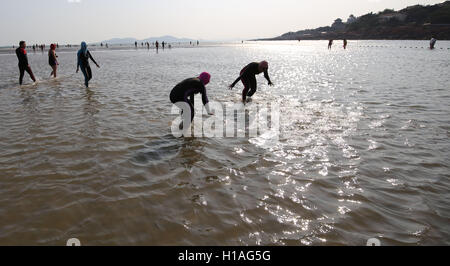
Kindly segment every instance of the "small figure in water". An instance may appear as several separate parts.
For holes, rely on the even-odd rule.
[[[329,40],[328,49],[331,50],[332,49],[333,41],[334,40]]]
[[[348,44],[347,40],[345,39],[343,40],[344,46],[343,44],[344,49],[346,49]]]
[[[49,59],[49,64],[52,68],[52,71],[50,75],[51,76],[53,75],[55,79],[57,76],[57,67],[59,64],[57,60],[58,55],[57,57],[55,50],[56,50],[56,45],[51,43],[49,53],[48,52]]]
[[[233,89],[237,83],[241,80],[244,86],[244,89],[242,93],[242,100],[245,105],[247,102],[247,97],[252,97],[255,93],[257,89],[257,84],[256,75],[259,75],[260,73],[264,73],[264,76],[268,82],[268,86],[274,86],[270,79],[268,72],[269,65],[267,61],[263,61],[259,63],[254,62],[247,65],[240,73],[240,75],[228,88]]]
[[[205,107],[208,114],[213,115],[210,110],[208,105],[209,101],[207,96],[206,85],[210,82],[211,76],[208,72],[202,72],[199,77],[195,78],[190,78],[183,81],[176,85],[171,92],[170,97],[171,102],[181,109],[182,111],[183,121],[180,125],[179,129],[186,132],[189,130],[195,115],[194,106],[195,108],[194,101],[195,95],[199,93],[202,95],[202,102]],[[188,106],[190,110],[190,113],[184,113],[183,110],[187,109]]]
[[[19,62],[18,66],[19,66],[20,75],[19,80],[19,84],[22,85],[25,71],[28,73],[33,81],[36,82],[36,79],[29,65],[26,48],[26,44],[24,40],[19,43],[19,48],[16,49],[16,54]]]
[[[92,78],[92,71],[89,63],[89,59],[91,59],[99,69],[100,67],[94,59],[91,54],[87,48],[87,44],[84,42],[81,43],[81,48],[78,52],[77,57],[77,73],[78,73],[80,69],[80,67],[85,79],[85,85],[87,89],[89,86],[89,82]]]
[[[435,45],[437,41],[433,36],[430,42],[430,48],[432,51],[435,47]]]

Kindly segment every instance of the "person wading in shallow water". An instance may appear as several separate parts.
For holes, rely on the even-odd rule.
[[[228,87],[232,90],[238,82],[241,80],[244,86],[244,89],[242,93],[242,101],[245,105],[247,102],[247,97],[252,97],[256,93],[257,87],[256,75],[263,73],[267,81],[269,86],[274,86],[269,76],[268,71],[269,65],[267,61],[263,61],[259,63],[255,62],[251,63],[241,70],[239,77]]]
[[[430,48],[431,50],[435,49],[435,45],[437,41],[433,36],[430,42]]]
[[[189,78],[181,82],[174,87],[171,92],[170,97],[170,101],[178,107],[182,109],[183,121],[180,125],[180,130],[184,130],[185,132],[190,129],[190,126],[193,120],[195,115],[194,106],[194,98],[196,94],[200,93],[202,96],[202,102],[205,107],[208,114],[213,115],[209,108],[209,101],[207,96],[206,85],[210,82],[211,76],[208,72],[202,72],[199,77],[195,78]],[[184,113],[182,108],[188,106],[191,113]]]
[[[328,49],[331,50],[332,49],[333,41],[334,40],[329,40]]]
[[[78,52],[77,57],[77,73],[78,73],[80,69],[80,67],[85,79],[85,85],[87,89],[89,86],[89,82],[92,78],[92,71],[89,63],[89,59],[91,59],[99,69],[100,67],[94,59],[91,54],[87,48],[87,44],[84,42],[81,43],[81,48]]]
[[[55,44],[51,44],[50,49],[48,54],[49,58],[49,65],[52,67],[52,71],[50,75],[51,76],[53,75],[55,79],[57,76],[57,67],[59,64],[57,60],[58,55],[57,57],[55,50],[56,50],[56,46]]]
[[[18,66],[19,66],[20,75],[19,80],[19,84],[22,85],[25,71],[28,73],[33,81],[36,82],[36,79],[30,67],[28,60],[25,41],[20,41],[19,46],[16,50],[16,54],[19,62]]]

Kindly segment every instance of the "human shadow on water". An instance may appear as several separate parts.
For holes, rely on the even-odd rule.
[[[133,163],[142,166],[152,164],[156,164],[164,162],[173,159],[178,153],[182,144],[182,140],[176,138],[170,134],[163,136],[159,137],[144,144],[144,148],[138,152],[136,156],[132,160]]]
[[[199,141],[194,138],[177,138],[170,134],[159,137],[153,140],[147,142],[142,150],[138,151],[137,155],[132,159],[132,163],[141,166],[155,165],[168,162],[183,165],[191,165],[197,161],[196,156],[197,152],[195,151],[203,146],[200,141]]]

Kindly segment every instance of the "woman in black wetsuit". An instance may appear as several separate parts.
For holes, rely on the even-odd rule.
[[[85,85],[87,89],[89,86],[89,82],[92,78],[92,71],[89,62],[90,58],[99,69],[100,67],[94,59],[91,54],[87,48],[87,44],[84,42],[81,43],[81,48],[78,52],[77,57],[77,73],[79,72],[80,68],[85,78]]]
[[[180,126],[180,130],[183,126],[181,125],[188,125],[183,129],[189,129],[195,115],[194,106],[194,98],[196,94],[200,93],[202,96],[202,101],[209,115],[212,115],[208,105],[209,101],[207,96],[206,87],[205,87],[210,81],[211,76],[209,73],[203,72],[199,77],[195,78],[190,78],[183,81],[174,87],[170,94],[170,98],[171,102],[181,109],[187,111],[188,107],[190,112],[191,113],[186,113],[182,112],[183,116],[183,122]]]
[[[264,76],[268,82],[268,86],[274,86],[270,79],[268,72],[269,65],[267,61],[263,61],[259,63],[254,62],[248,65],[240,72],[240,76],[228,87],[232,90],[236,84],[241,80],[244,86],[244,89],[242,93],[242,100],[244,104],[247,102],[247,97],[251,97],[256,93],[257,87],[256,75],[259,75],[260,73],[264,73]]]
[[[59,64],[57,60],[58,55],[57,57],[55,50],[56,50],[56,46],[55,44],[51,44],[50,49],[48,54],[49,58],[49,65],[52,67],[52,71],[50,75],[51,76],[53,75],[55,79],[57,76],[57,67]]]

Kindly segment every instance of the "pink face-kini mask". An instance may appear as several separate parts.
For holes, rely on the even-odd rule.
[[[199,77],[198,77],[204,85],[206,85],[210,82],[211,76],[209,73],[205,72],[201,73]]]

